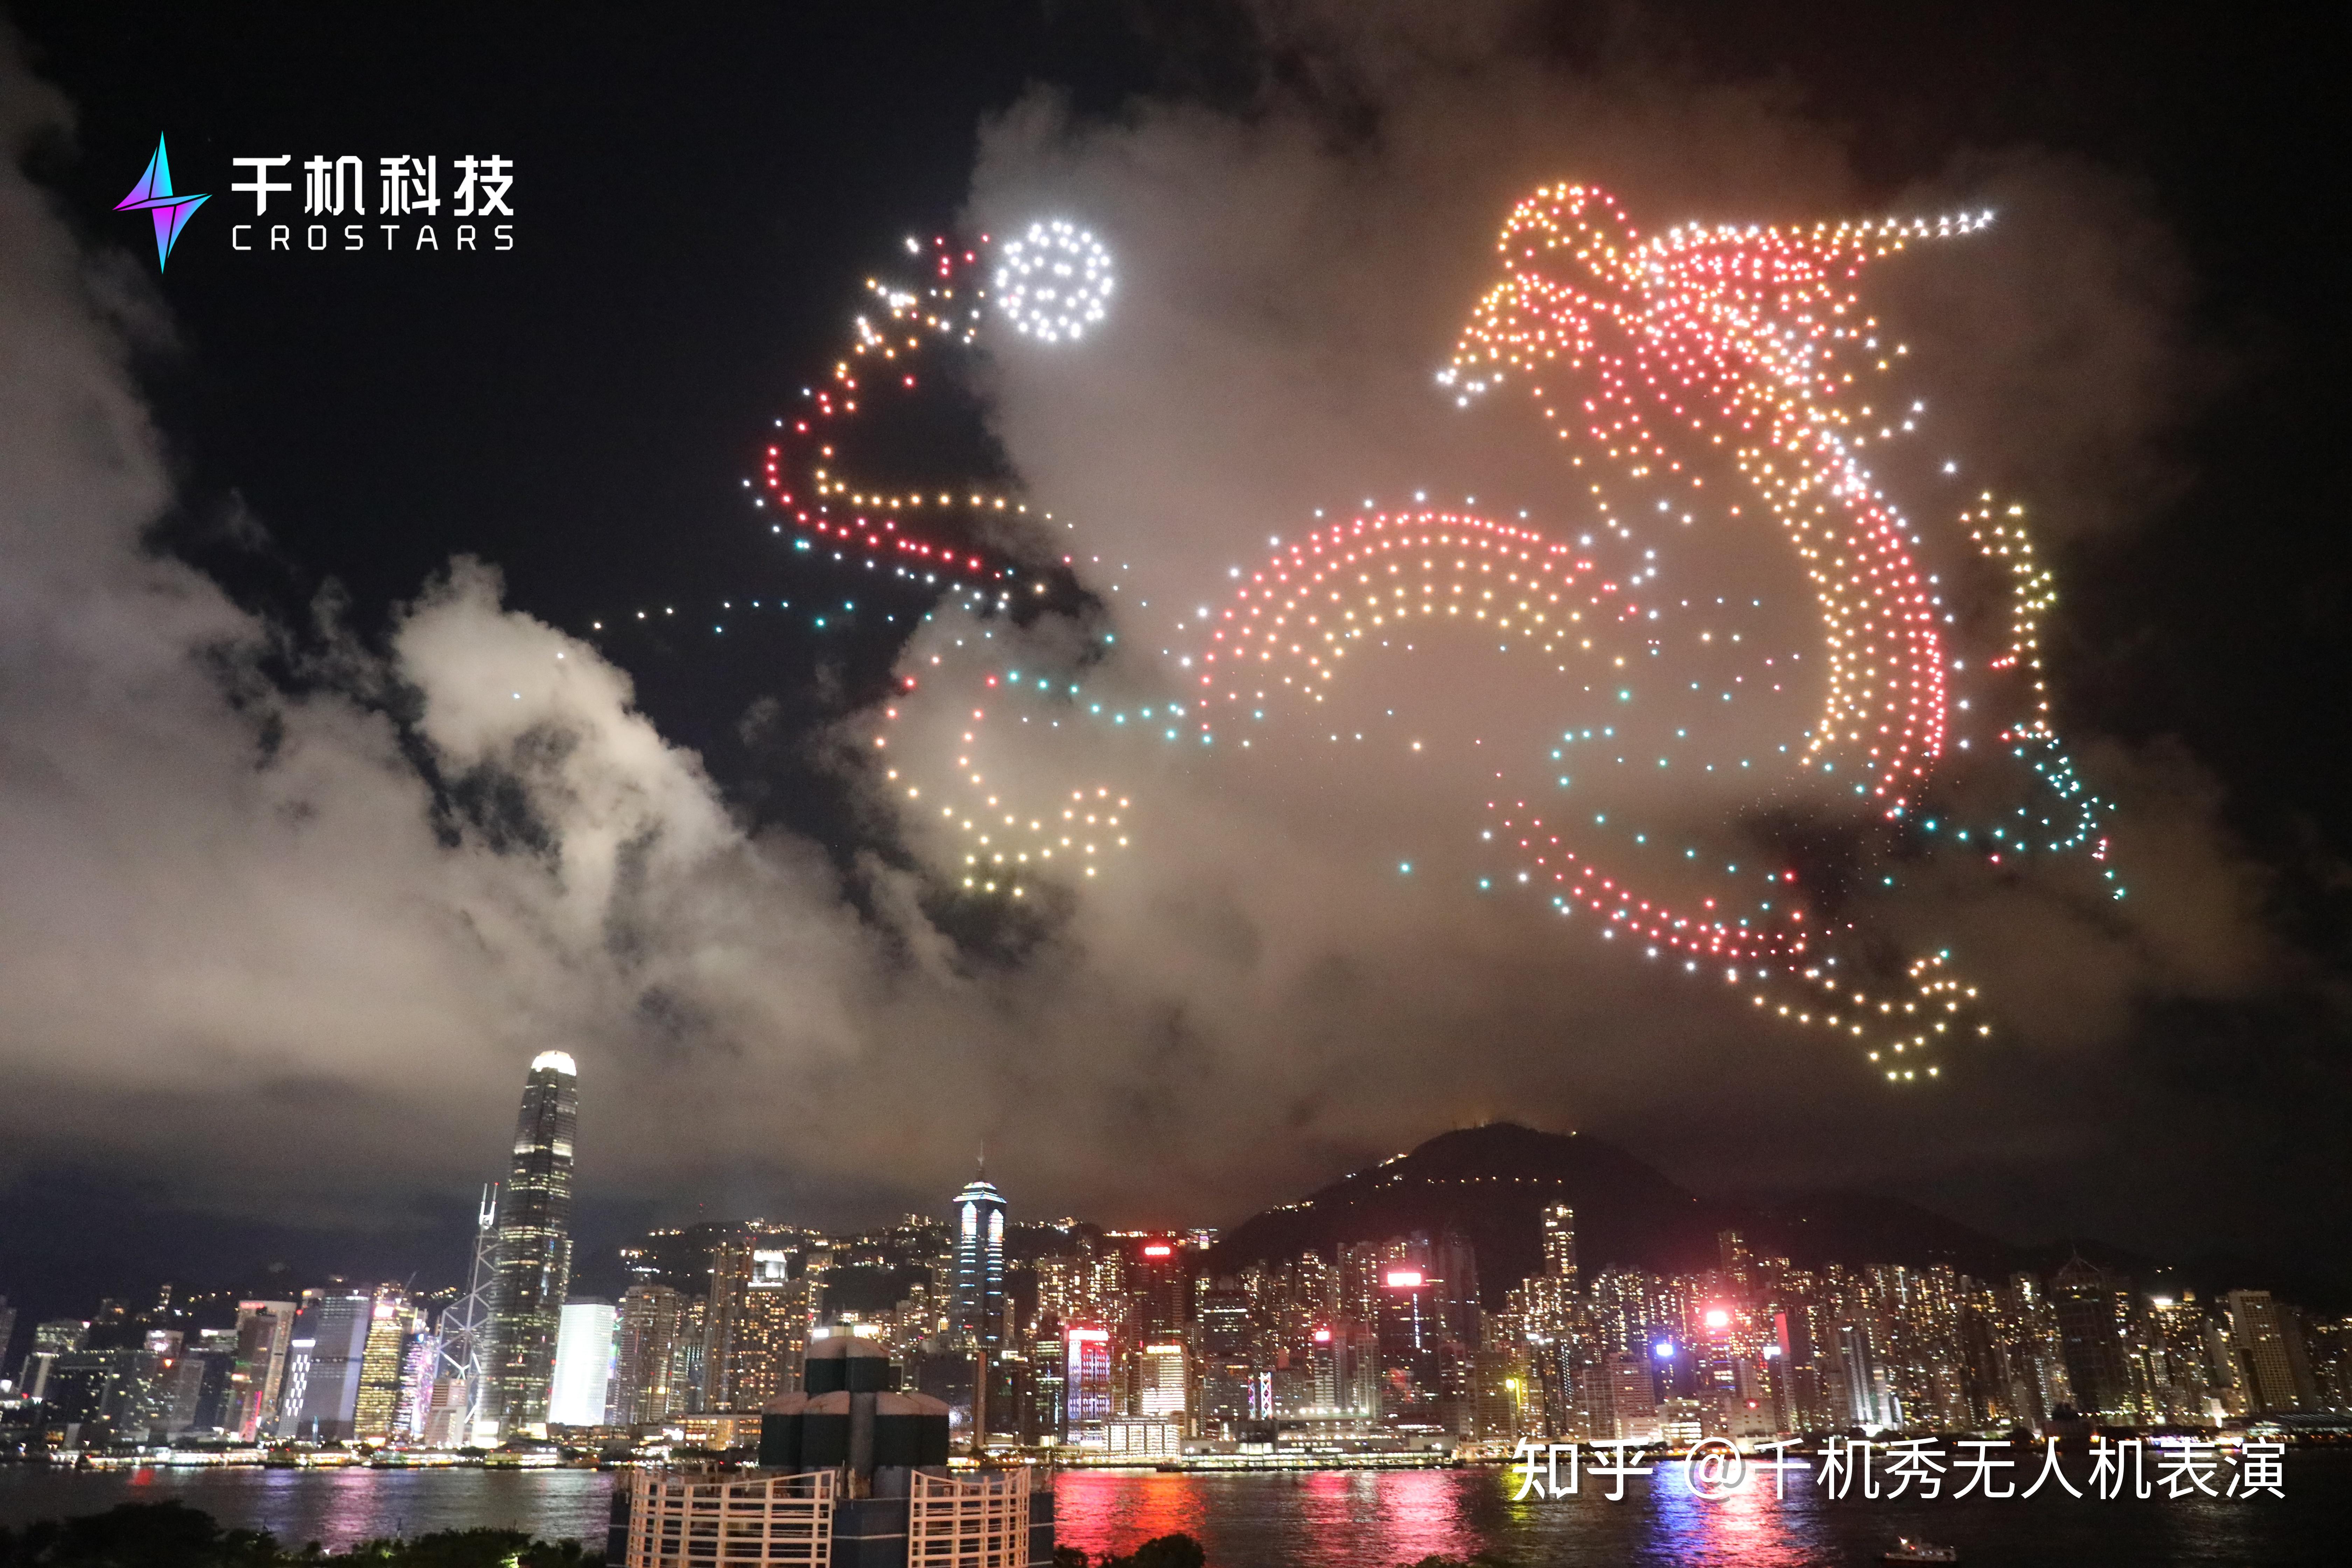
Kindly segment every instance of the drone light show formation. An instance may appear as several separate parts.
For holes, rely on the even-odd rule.
[[[1601,190],[1561,183],[1519,202],[1499,237],[1500,278],[1477,302],[1438,383],[1460,407],[1523,388],[1570,483],[1576,512],[1557,524],[1429,503],[1364,509],[1284,542],[1192,616],[1152,697],[1106,698],[1076,669],[1028,668],[982,653],[944,755],[910,757],[890,731],[919,679],[909,676],[873,739],[902,805],[957,835],[952,879],[969,897],[1024,900],[1046,880],[1081,886],[1129,844],[1149,799],[1101,778],[1026,805],[998,786],[981,760],[985,731],[1024,749],[1104,735],[1195,750],[1198,766],[1229,765],[1285,726],[1301,737],[1346,689],[1448,642],[1517,660],[1525,733],[1478,740],[1479,798],[1465,800],[1460,829],[1487,864],[1475,891],[1512,895],[1642,959],[1733,986],[1762,1016],[1837,1034],[1895,1084],[1939,1076],[1938,1047],[1990,1034],[1985,1005],[1943,945],[1913,944],[1916,889],[2012,876],[2051,855],[2079,854],[2087,881],[2120,900],[2099,802],[2074,770],[2053,727],[2039,638],[2055,594],[2015,504],[1961,488],[1943,464],[1948,511],[1923,538],[1864,458],[1919,427],[1925,404],[1891,394],[1907,355],[1861,303],[1864,271],[1911,245],[1972,235],[1990,215],[1792,227],[1685,226],[1643,235]],[[926,275],[911,285],[870,284],[878,307],[766,452],[754,491],[775,533],[944,592],[935,616],[970,616],[974,648],[1045,580],[1007,541],[1052,521],[1010,493],[852,475],[844,449],[862,405],[919,392],[923,357],[1009,332],[1060,353],[1091,352],[1114,288],[1110,252],[1076,224],[1048,219],[1003,242],[908,241]],[[1082,584],[1097,575],[1076,523],[1055,523],[1054,548]],[[1771,584],[1742,575],[1756,560],[1781,563]],[[1097,597],[1125,605],[1124,583],[1092,582]]]

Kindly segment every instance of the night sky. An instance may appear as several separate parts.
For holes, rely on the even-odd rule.
[[[982,1148],[1018,1212],[1223,1225],[1449,1126],[1493,1116],[1608,1135],[1697,1191],[1746,1194],[1847,1187],[1900,1194],[2021,1242],[2089,1235],[2165,1258],[2243,1255],[2249,1273],[2346,1288],[2347,794],[2343,299],[2334,37],[2187,6],[1829,5],[1047,5],[447,9],[181,8],[135,19],[89,5],[15,5],[0,68],[2,338],[0,379],[0,1293],[42,1313],[176,1277],[231,1284],[267,1263],[445,1277],[534,1051],[581,1057],[583,1233],[740,1213],[844,1225],[938,1205]],[[2046,647],[2061,727],[2116,818],[2137,906],[2116,914],[2041,887],[1926,899],[1903,918],[1966,935],[2004,1028],[1928,1092],[1890,1093],[1840,1045],[1761,1023],[1517,910],[1426,883],[1367,894],[1429,818],[1421,785],[1370,764],[1338,781],[1304,752],[1238,795],[1203,769],[1138,764],[1139,848],[1106,886],[1006,913],[946,892],[936,845],[893,816],[866,746],[936,597],[791,551],[747,510],[743,480],[904,240],[1067,208],[1119,249],[1125,310],[1067,382],[984,354],[945,415],[885,433],[867,466],[990,478],[1118,548],[1031,637],[1150,628],[1132,604],[1162,583],[1172,602],[1316,506],[1477,482],[1508,433],[1456,438],[1429,391],[1511,199],[1552,177],[1602,179],[1645,224],[2000,209],[1980,262],[1955,250],[1864,291],[1915,331],[1922,384],[1949,395],[1958,446],[2030,507],[2061,589]],[[410,152],[513,159],[514,254],[235,255],[232,157]],[[181,190],[212,192],[158,279],[144,219],[111,210],[163,134]],[[562,649],[575,681],[524,728],[481,697]],[[1473,665],[1405,681],[1428,698]]]

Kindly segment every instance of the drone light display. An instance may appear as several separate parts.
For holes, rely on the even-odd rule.
[[[1990,216],[1786,227],[1685,226],[1643,236],[1603,191],[1562,183],[1517,204],[1497,242],[1502,277],[1478,301],[1439,382],[1461,406],[1524,385],[1572,479],[1580,513],[1563,530],[1441,506],[1364,510],[1281,544],[1185,628],[1201,639],[1166,669],[1161,698],[1105,700],[1068,673],[989,668],[949,754],[919,763],[893,752],[888,782],[966,836],[954,877],[970,894],[1020,899],[1043,877],[1098,874],[1100,855],[1130,843],[1135,792],[1096,780],[1029,809],[997,791],[978,755],[989,718],[1045,727],[1213,747],[1223,733],[1314,716],[1349,679],[1378,682],[1381,658],[1418,657],[1449,636],[1514,657],[1558,695],[1533,689],[1518,708],[1526,733],[1479,754],[1485,797],[1466,804],[1465,829],[1502,863],[1477,888],[1528,893],[1558,916],[1742,990],[1761,1016],[1836,1033],[1897,1084],[1940,1075],[1935,1047],[1991,1030],[1946,950],[1902,953],[1882,916],[1920,868],[1969,862],[2012,875],[2024,858],[2081,851],[2116,899],[2104,813],[2059,745],[2041,658],[2041,625],[2055,596],[2014,504],[1954,496],[1950,534],[1925,542],[1863,460],[1866,449],[1916,430],[1925,405],[1885,408],[1885,377],[1906,355],[1860,302],[1864,268],[1916,243],[1974,234]],[[870,286],[880,306],[766,456],[757,500],[840,560],[950,591],[942,609],[987,618],[1046,585],[1012,556],[969,542],[975,515],[1050,520],[977,484],[929,489],[851,478],[837,444],[865,400],[916,392],[924,353],[975,343],[992,321],[1042,342],[1073,343],[1107,318],[1108,253],[1085,230],[1054,220],[1000,245],[908,242],[929,273],[919,287]],[[1788,581],[1743,596],[1691,590],[1710,553],[1759,536],[1779,540]],[[1971,665],[1945,576],[1974,563],[2007,597],[1993,651]],[[1837,843],[1833,862],[1794,851],[1808,836]]]
[[[1091,234],[1065,220],[1034,222],[1021,237],[1005,242],[1000,248],[993,283],[996,308],[1019,333],[1049,343],[1079,341],[1089,328],[1103,322],[1115,280],[1109,251]]]

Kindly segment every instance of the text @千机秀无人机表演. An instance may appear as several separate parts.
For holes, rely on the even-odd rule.
[[[1792,1442],[1776,1441],[1745,1450],[1727,1438],[1706,1438],[1676,1461],[1663,1453],[1652,1463],[1649,1448],[1632,1440],[1540,1444],[1522,1439],[1513,1449],[1514,1500],[1580,1496],[1585,1479],[1603,1500],[1623,1501],[1628,1479],[1654,1476],[1661,1462],[1680,1469],[1691,1495],[1711,1500],[1728,1497],[1769,1476],[1776,1496],[1786,1498],[1790,1473],[1807,1478],[1829,1500],[2031,1498],[2048,1489],[2077,1498],[2284,1498],[2284,1443],[2252,1441],[2230,1447],[2198,1438],[2113,1441],[2102,1436],[2091,1442],[2080,1483],[2065,1472],[2055,1439],[2024,1446],[2034,1458],[2020,1458],[2007,1440],[1871,1439],[1831,1437],[1813,1458],[1790,1456]]]

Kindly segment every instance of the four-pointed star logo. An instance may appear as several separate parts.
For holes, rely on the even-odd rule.
[[[117,204],[115,211],[141,210],[152,213],[161,272],[178,237],[194,210],[210,198],[205,195],[180,195],[173,193],[165,141],[159,135],[158,146],[144,174],[130,194]]]

